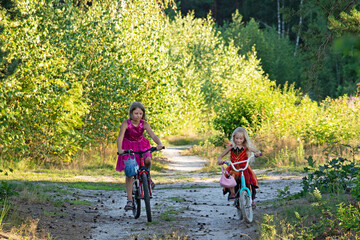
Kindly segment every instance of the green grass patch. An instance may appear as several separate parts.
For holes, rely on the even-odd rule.
[[[56,217],[60,217],[62,216],[64,217],[68,214],[64,213],[56,212],[48,211],[44,210],[43,214],[47,216]]]
[[[160,218],[164,221],[173,221],[177,220],[178,214],[182,211],[176,210],[172,210],[172,209],[161,213],[160,216]]]
[[[179,176],[175,178],[178,180],[186,180],[187,182],[191,182],[195,181],[195,178],[194,177],[184,176]]]
[[[306,198],[302,198],[285,201],[278,201],[273,204],[276,209],[275,213],[270,215],[264,214],[260,230],[260,239],[265,239],[272,240],[279,239],[279,235],[284,239],[294,240],[299,239],[360,239],[360,231],[355,227],[343,227],[350,219],[352,224],[354,219],[358,219],[359,217],[347,215],[343,218],[344,214],[340,216],[339,212],[340,206],[348,205],[355,201],[347,194],[330,194],[323,195],[318,191],[310,194]],[[360,207],[359,205],[355,211],[353,207],[353,212],[359,213]]]
[[[194,185],[196,186],[192,185],[194,186],[185,186],[175,187],[177,186],[166,187],[158,188],[161,189],[197,189],[201,188],[199,189],[206,188],[217,188],[219,187],[212,186],[208,186]]]
[[[125,186],[124,184],[116,183],[112,183],[100,182],[96,183],[90,182],[77,182],[73,183],[68,183],[67,186],[74,188],[80,189],[97,190],[103,190],[112,191],[125,190]]]
[[[64,201],[71,203],[69,204],[78,205],[91,205],[93,204],[89,201],[85,200],[77,200],[79,199],[71,200],[67,199]]]
[[[171,201],[180,202],[184,202],[184,199],[179,197],[171,197],[167,199],[170,199]]]
[[[149,226],[153,225],[157,225],[161,222],[157,221],[154,221],[150,222],[146,222],[146,225]]]

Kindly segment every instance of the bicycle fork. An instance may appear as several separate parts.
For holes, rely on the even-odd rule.
[[[246,190],[249,196],[250,202],[249,204],[251,204],[252,198],[250,190],[248,187],[246,187],[245,179],[243,173],[241,175],[241,187],[238,191],[236,195],[236,196],[240,197],[241,192],[244,190]]]

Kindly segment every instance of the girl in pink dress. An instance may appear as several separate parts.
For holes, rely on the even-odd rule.
[[[124,150],[143,151],[149,149],[151,146],[149,140],[145,138],[143,134],[145,129],[147,132],[157,145],[157,149],[159,150],[163,148],[163,146],[159,138],[155,134],[152,130],[149,124],[146,120],[145,108],[141,103],[137,102],[133,102],[129,110],[129,119],[123,121],[121,125],[120,131],[117,140],[117,146],[119,155],[118,157],[116,169],[118,171],[123,171],[125,167],[124,160],[126,160],[128,156],[122,156]],[[124,210],[132,210],[134,207],[132,199],[132,177],[126,177],[125,186],[126,186],[127,198],[128,200]],[[143,154],[145,166],[146,168],[151,169],[151,164],[152,154],[148,152]],[[136,154],[136,160],[140,166],[140,160],[139,155]],[[155,184],[151,181],[151,187],[154,188]]]

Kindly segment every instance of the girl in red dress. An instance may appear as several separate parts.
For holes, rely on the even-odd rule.
[[[218,158],[218,162],[220,165],[223,164],[222,158],[230,152],[230,160],[234,163],[248,159],[252,151],[257,158],[262,155],[260,151],[253,145],[250,139],[246,130],[242,127],[238,127],[233,131],[231,138],[231,142],[232,144],[227,147],[224,152],[220,154]],[[253,200],[255,197],[255,189],[259,187],[256,175],[250,167],[250,164],[247,169],[243,172],[244,174],[246,186],[252,191]],[[226,170],[230,174],[237,180],[238,180],[242,173],[237,171],[233,170],[231,165],[229,165]],[[230,191],[229,200],[235,200],[235,191],[233,187],[229,189],[224,189],[224,192]],[[246,163],[243,163],[235,165],[237,169],[246,167]],[[255,209],[255,200],[252,204]]]
[[[124,150],[143,151],[151,148],[149,140],[145,138],[143,134],[146,129],[147,132],[157,145],[158,150],[162,149],[163,146],[160,140],[155,134],[152,130],[149,124],[146,120],[145,108],[141,103],[137,102],[133,102],[129,110],[129,119],[123,121],[121,125],[120,131],[117,140],[117,146],[119,154],[116,169],[118,171],[123,171],[125,167],[124,160],[126,160],[128,156],[122,156]],[[134,206],[132,199],[132,177],[127,177],[126,175],[126,180],[125,184],[127,193],[127,198],[128,200],[124,210],[132,210]],[[144,158],[145,167],[151,170],[151,162],[152,154],[148,152],[143,154]],[[139,166],[140,164],[140,159],[138,154],[135,154]],[[155,184],[151,181],[151,187],[154,188]]]

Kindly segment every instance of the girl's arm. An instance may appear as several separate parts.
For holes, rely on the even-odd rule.
[[[222,160],[223,157],[227,154],[229,154],[227,153],[231,150],[232,146],[229,146],[219,155],[218,160],[218,164],[221,165],[223,161]]]
[[[155,133],[153,131],[150,126],[148,122],[144,121],[144,128],[153,140],[157,145],[157,149],[159,150],[163,148],[163,144],[162,143]]]
[[[256,158],[257,157],[258,157],[262,155],[261,151],[255,148],[255,147],[251,147],[249,148],[250,152],[253,152]]]
[[[124,150],[122,148],[122,144],[124,136],[125,133],[128,127],[127,121],[125,120],[124,120],[121,125],[121,126],[117,140],[117,146],[118,152],[119,154],[123,154]]]

